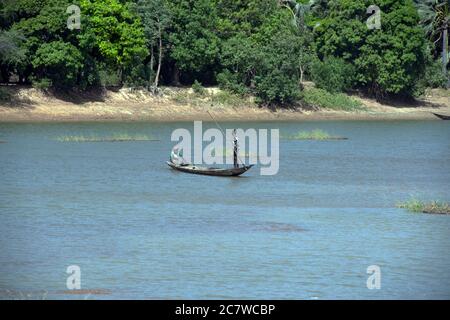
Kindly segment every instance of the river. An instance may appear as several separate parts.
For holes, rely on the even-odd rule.
[[[172,170],[165,164],[173,144],[169,139],[175,128],[193,128],[193,123],[157,123],[137,122],[111,123],[4,123],[0,126],[0,172],[0,298],[91,299],[450,299],[450,216],[415,214],[395,207],[397,203],[415,197],[419,199],[450,201],[450,127],[446,121],[319,121],[315,122],[289,122],[221,123],[223,128],[278,128],[283,137],[299,131],[321,129],[333,135],[344,136],[349,140],[323,141],[280,140],[280,170],[275,176],[262,176],[257,166],[238,179],[190,175]],[[117,132],[150,136],[159,141],[97,142],[61,142],[57,137],[88,134],[107,137]],[[66,288],[67,266],[80,267],[82,294],[74,294]],[[378,266],[381,273],[380,289],[368,290],[368,266]]]

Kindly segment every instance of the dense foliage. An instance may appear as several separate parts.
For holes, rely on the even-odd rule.
[[[332,0],[94,0],[0,0],[0,82],[32,83],[36,86],[63,89],[77,88],[82,90],[101,85],[143,86],[155,93],[159,85],[218,85],[237,94],[254,94],[261,104],[291,105],[303,97],[301,84],[306,80],[312,80],[320,88],[332,93],[358,89],[380,98],[392,95],[412,95],[425,86],[445,86],[447,82],[448,47],[448,2],[444,0]],[[366,9],[375,3],[381,10],[381,29],[370,29],[366,23],[371,14]],[[69,28],[67,24],[76,14],[71,5],[80,7],[80,28]]]
[[[312,79],[315,83],[318,88],[324,89],[330,92],[341,92],[353,86],[355,79],[355,69],[352,65],[341,58],[332,57],[327,57],[322,61],[316,60],[312,67]]]
[[[332,3],[330,16],[325,19],[317,31],[318,52],[321,57],[330,55],[340,57],[353,64],[356,68],[356,77],[360,86],[367,88],[370,92],[379,96],[387,94],[410,94],[414,88],[423,71],[425,65],[426,43],[423,30],[419,27],[419,16],[411,0],[389,0],[377,1],[381,12],[381,29],[369,29],[366,24],[367,8],[374,2],[370,0],[343,0]]]

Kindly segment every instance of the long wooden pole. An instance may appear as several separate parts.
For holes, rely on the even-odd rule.
[[[221,131],[225,138],[226,140],[226,134],[222,128],[215,119],[209,111],[207,109],[207,112],[215,123],[216,123],[217,126]],[[245,166],[245,164],[241,159],[239,156],[239,154],[237,154],[237,158],[241,163],[241,164]]]

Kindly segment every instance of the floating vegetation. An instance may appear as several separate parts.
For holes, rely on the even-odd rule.
[[[424,202],[416,199],[412,199],[405,202],[397,204],[397,207],[405,209],[411,212],[417,213],[438,214],[450,214],[450,205],[447,203],[438,201]]]
[[[330,135],[326,132],[320,129],[316,129],[312,131],[301,131],[295,134],[296,135],[288,136],[284,137],[284,139],[295,140],[317,140],[321,141],[328,140],[347,140],[348,138],[336,136],[332,136]]]
[[[110,136],[100,136],[90,135],[88,136],[84,135],[62,136],[57,137],[55,141],[64,142],[116,142],[139,141],[159,141],[150,136],[141,134],[139,135],[132,135],[124,133],[117,133]]]

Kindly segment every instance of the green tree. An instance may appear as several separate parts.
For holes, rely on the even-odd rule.
[[[117,67],[119,74],[119,78],[123,80],[123,72],[125,68],[132,63],[136,63],[136,59],[140,60],[144,58],[147,51],[145,46],[146,42],[144,31],[140,18],[131,9],[131,3],[127,2],[123,3],[117,0],[99,0],[95,1],[87,0],[81,0],[81,10],[86,18],[82,20],[82,28],[85,31],[79,36],[81,44],[85,49],[89,50],[91,55],[96,55],[97,51],[103,60]]]
[[[170,26],[171,20],[171,16],[167,6],[166,0],[139,0],[137,3],[137,11],[141,18],[143,24],[147,47],[150,52],[150,57],[149,66],[151,71],[149,75],[150,76],[154,74],[153,79],[153,91],[159,86],[159,81],[165,48],[164,40],[167,36],[166,29]],[[157,58],[157,63],[156,72],[154,72],[155,62],[155,55]]]
[[[21,20],[37,16],[44,6],[48,5],[49,0],[4,0],[0,2],[0,28],[9,28],[13,24]]]
[[[441,49],[442,69],[443,74],[447,75],[447,65],[449,61],[448,50],[448,31],[450,27],[450,14],[448,1],[442,0],[422,0],[416,2],[421,20],[421,23],[425,30],[427,35],[436,46],[437,50]]]
[[[226,88],[230,89],[234,88],[237,93],[244,93],[246,90],[242,88],[253,86],[253,80],[261,63],[260,60],[260,49],[256,43],[249,40],[245,35],[241,33],[223,42],[220,57],[221,65],[226,69],[220,73],[220,83]]]
[[[242,34],[249,37],[258,32],[259,28],[265,23],[268,17],[269,17],[279,10],[278,0],[215,0],[217,9],[218,19],[217,27],[218,33],[221,39],[228,39],[238,34]]]
[[[22,34],[15,30],[10,30],[6,31],[0,30],[0,70],[1,80],[5,82],[9,82],[10,74],[15,71],[17,72],[17,66],[21,64],[26,58],[26,52],[21,46],[25,40]]]
[[[32,64],[35,69],[35,73],[41,78],[49,78],[52,82],[53,86],[61,88],[72,87],[77,83],[77,78],[83,66],[83,57],[77,48],[71,44],[61,41],[52,41],[54,42],[45,43],[38,49],[32,61]]]
[[[256,95],[260,103],[268,105],[285,105],[294,103],[299,96],[304,75],[308,70],[314,54],[310,45],[312,41],[311,34],[308,30],[301,30],[297,24],[292,24],[292,13],[275,2],[268,1],[273,9],[270,13],[261,18],[260,24],[255,25],[249,37],[245,32],[237,33],[223,43],[220,58],[221,64],[225,69],[218,76],[219,82],[222,86],[238,93],[252,92]]]
[[[313,0],[312,0],[307,3],[297,2],[299,1],[293,0],[280,0],[280,5],[289,10],[292,15],[292,25],[302,30],[307,27],[306,26],[306,17],[307,13],[309,13],[314,2]]]
[[[349,63],[340,58],[332,57],[328,57],[321,61],[317,61],[313,64],[312,71],[312,78],[318,88],[324,89],[331,93],[335,93],[344,91],[351,88],[353,86],[354,78],[354,67]]]
[[[54,41],[60,41],[69,43],[75,46],[77,45],[76,34],[67,29],[67,18],[66,9],[72,3],[68,0],[40,0],[35,2],[27,0],[20,0],[16,2],[8,2],[4,14],[11,17],[12,24],[10,30],[18,33],[22,35],[23,39],[19,44],[19,48],[22,54],[15,62],[14,68],[22,82],[28,81],[30,76],[39,77],[33,68],[32,62],[39,48]]]
[[[172,17],[171,33],[169,37],[171,49],[170,57],[175,61],[174,72],[174,83],[179,84],[179,70],[190,73],[198,73],[213,69],[217,63],[219,52],[219,38],[215,32],[218,19],[216,8],[213,1],[207,0],[198,0],[194,1],[188,0],[172,0],[169,5]]]
[[[274,105],[274,104],[283,105],[289,105],[294,103],[300,97],[301,85],[300,81],[303,74],[303,63],[301,55],[305,49],[303,39],[295,32],[287,32],[282,29],[279,33],[275,33],[271,39],[267,44],[261,46],[260,61],[254,81],[255,83],[255,93],[259,99],[263,104]]]
[[[368,17],[366,10],[372,4],[371,0],[343,0],[330,3],[330,15],[315,29],[318,52],[320,57],[330,56],[341,57],[347,61],[353,63],[356,68],[356,78],[360,86],[366,89],[380,99],[388,94],[396,94],[411,95],[414,91],[416,85],[424,70],[426,50],[426,43],[423,31],[419,26],[419,16],[411,0],[381,0],[377,2],[381,12],[381,29],[370,30],[365,23]]]

